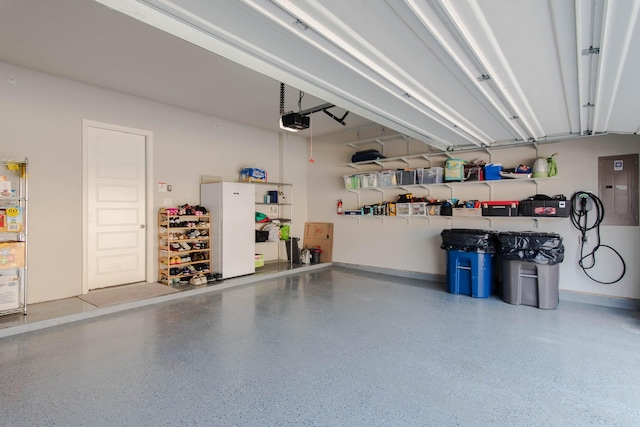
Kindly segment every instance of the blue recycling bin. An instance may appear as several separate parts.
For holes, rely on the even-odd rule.
[[[488,253],[467,252],[458,250],[449,250],[447,253],[447,292],[454,294],[462,294],[471,296],[477,298],[488,298],[493,292],[493,259],[496,254]]]
[[[447,250],[447,266],[446,270],[447,292],[454,294],[462,294],[477,298],[486,298],[492,295],[494,291],[494,261],[496,249],[496,233],[491,231],[483,230],[457,229],[443,230],[442,234],[443,242],[441,247]]]

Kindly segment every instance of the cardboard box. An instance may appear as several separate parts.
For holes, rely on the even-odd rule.
[[[18,233],[22,232],[23,228],[23,213],[21,207],[4,207],[0,209],[0,232]]]
[[[452,216],[463,217],[478,217],[482,216],[482,209],[480,208],[453,208],[452,211]]]
[[[20,293],[19,278],[17,270],[14,269],[10,270],[0,271],[0,311],[16,309],[21,306]]]
[[[320,262],[323,263],[332,261],[333,231],[333,223],[323,223],[311,222],[309,223],[305,223],[305,231],[303,244],[304,248],[314,248],[321,249]]]
[[[25,242],[4,242],[0,244],[0,270],[20,268],[25,266]]]

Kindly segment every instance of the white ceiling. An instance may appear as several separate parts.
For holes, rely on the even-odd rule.
[[[113,90],[274,131],[278,129],[280,85],[278,81],[219,56],[90,0],[0,0],[0,61]],[[368,120],[349,114],[345,120],[348,126],[343,126],[324,114],[313,114],[313,134],[317,135],[337,132],[372,123]],[[286,111],[298,110],[298,90],[288,86],[286,90]],[[322,105],[324,101],[307,94],[302,101],[302,109]],[[341,117],[346,110],[332,107],[329,111]],[[299,135],[308,136],[310,131],[302,131]]]
[[[3,0],[0,4],[0,60],[273,130],[278,116],[279,80],[288,84],[286,110],[297,110],[297,87],[318,98],[304,97],[303,110],[328,101],[352,112],[346,120],[351,128],[375,122],[439,148],[487,146],[565,138],[604,132],[637,133],[640,128],[640,83],[640,37],[639,28],[640,0],[172,0],[96,0],[129,16],[122,15],[88,0]],[[314,114],[314,135],[342,131],[343,127],[322,114]],[[336,108],[334,113],[340,117],[345,110]],[[222,57],[249,68],[242,68]]]

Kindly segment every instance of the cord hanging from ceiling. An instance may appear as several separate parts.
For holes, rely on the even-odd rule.
[[[312,125],[313,121],[312,116],[313,112],[309,115],[310,123],[309,129],[310,133],[310,137],[309,141],[310,141],[309,145],[310,149],[310,154],[309,163],[315,163],[315,161],[313,158],[313,130]]]

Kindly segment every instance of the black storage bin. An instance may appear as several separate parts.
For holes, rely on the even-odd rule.
[[[521,216],[546,217],[570,217],[571,202],[564,200],[533,200],[528,199],[520,201],[519,210]]]

